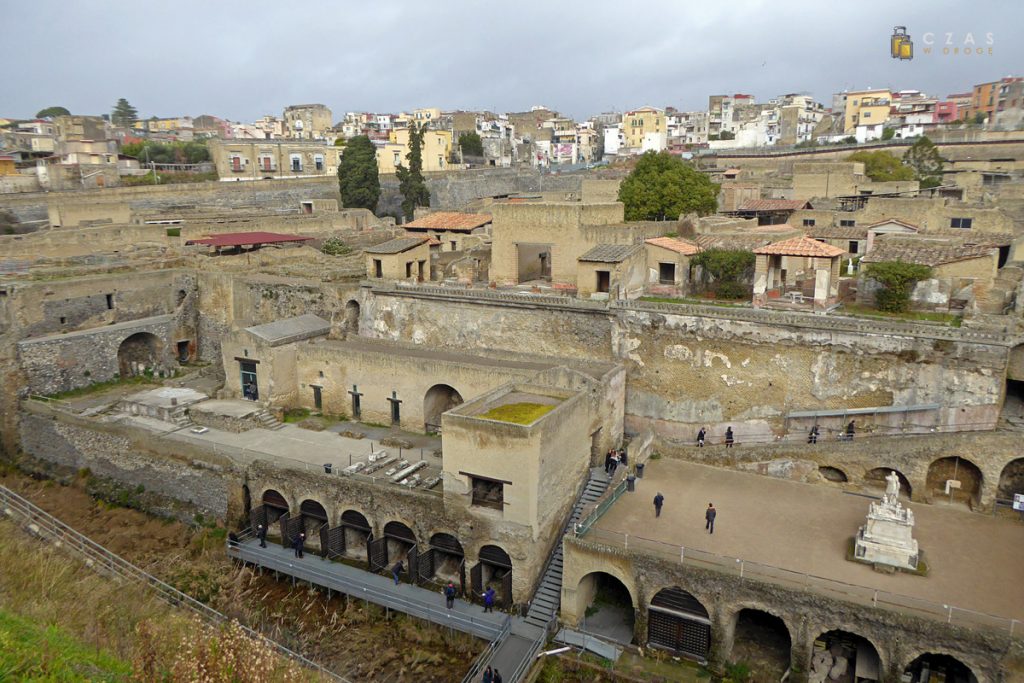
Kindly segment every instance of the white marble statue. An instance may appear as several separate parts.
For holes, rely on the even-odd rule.
[[[881,565],[912,570],[918,568],[919,552],[917,542],[912,535],[914,520],[913,512],[901,504],[898,498],[900,487],[899,476],[893,470],[886,478],[886,489],[881,502],[871,502],[866,524],[861,527],[855,539],[855,559],[875,565]]]

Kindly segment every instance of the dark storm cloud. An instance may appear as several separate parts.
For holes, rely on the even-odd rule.
[[[580,118],[612,108],[620,110],[645,104],[703,110],[709,94],[747,91],[762,100],[787,92],[809,92],[827,105],[834,90],[869,87],[916,88],[941,97],[1011,73],[1024,63],[1018,28],[1024,19],[1024,5],[935,1],[896,9],[891,2],[869,1],[853,4],[738,1],[713,3],[655,0],[634,3],[539,0],[505,3],[456,0],[434,3],[399,0],[314,2],[105,2],[36,0],[6,6],[4,40],[0,44],[0,116],[28,117],[47,105],[63,105],[77,113],[107,113],[118,97],[127,97],[145,117],[209,113],[246,122],[294,103],[321,102],[331,107],[337,120],[345,110],[398,111],[421,106],[518,111],[540,103]],[[888,36],[894,25],[906,25],[915,42],[915,60],[903,63],[888,57]],[[968,32],[985,55],[940,54],[947,47],[962,49]],[[926,32],[934,34],[931,56],[924,54]],[[993,33],[992,54],[987,54],[986,33]]]

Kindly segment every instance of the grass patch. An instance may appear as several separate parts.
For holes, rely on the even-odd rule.
[[[144,376],[136,376],[124,378],[116,378],[109,380],[90,384],[86,386],[50,395],[45,398],[59,400],[76,398],[102,392],[115,387],[135,385],[140,385],[157,384],[152,377]]]
[[[857,317],[867,317],[885,320],[900,320],[941,323],[953,327],[961,327],[963,317],[946,313],[927,311],[909,311],[894,313],[884,311],[858,304],[845,304],[835,313],[842,315]]]
[[[657,303],[679,304],[692,305],[701,305],[732,308],[750,308],[749,303],[744,300],[740,300],[732,302],[714,299],[706,299],[702,298],[698,299],[681,297],[682,298],[649,296],[640,297],[641,301]]]
[[[295,408],[285,411],[283,421],[286,423],[295,423],[300,422],[310,417],[311,412],[309,409],[301,408]]]
[[[493,408],[477,417],[523,425],[530,424],[554,409],[557,406],[526,402],[517,402]]]
[[[127,679],[133,671],[131,665],[114,657],[103,651],[86,646],[60,629],[53,626],[44,626],[0,609],[0,680],[78,681],[119,681]]]

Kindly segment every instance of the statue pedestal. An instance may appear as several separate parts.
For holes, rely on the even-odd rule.
[[[902,506],[895,496],[887,496],[880,502],[872,502],[870,506],[866,524],[860,528],[855,540],[854,560],[913,571],[917,569],[919,560],[919,551],[917,541],[911,537],[915,520],[912,511]]]

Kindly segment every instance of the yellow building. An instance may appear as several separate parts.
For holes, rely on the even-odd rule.
[[[664,110],[651,107],[644,107],[627,113],[623,116],[622,127],[626,148],[642,148],[646,134],[651,133],[662,135],[666,132],[666,119]]]
[[[452,135],[450,131],[430,130],[423,130],[422,167],[424,172],[435,171],[448,170],[452,146]],[[390,137],[390,141],[377,150],[378,172],[384,174],[395,173],[396,166],[409,164],[406,158],[409,151],[409,128],[392,130]]]
[[[892,93],[884,88],[880,90],[873,90],[849,92],[847,95],[844,124],[844,133],[854,134],[858,125],[869,125],[884,124],[889,116],[892,99]]]

